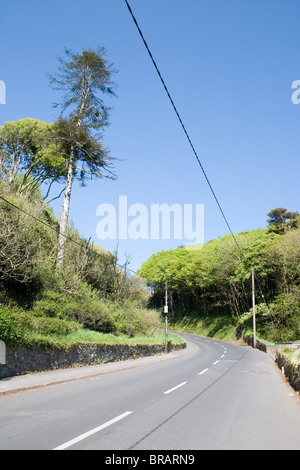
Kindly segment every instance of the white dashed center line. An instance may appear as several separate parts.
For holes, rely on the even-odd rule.
[[[198,373],[198,375],[202,375],[203,374],[207,371],[208,371],[208,368],[205,369]]]
[[[185,385],[186,383],[187,385],[187,382],[183,382],[178,385],[164,392],[163,394],[168,394],[181,387]]]
[[[126,417],[132,413],[132,411],[126,411],[126,412],[101,425],[85,433],[80,435],[73,439],[68,441],[61,445],[52,450],[63,450],[73,445],[90,436],[102,430]]]

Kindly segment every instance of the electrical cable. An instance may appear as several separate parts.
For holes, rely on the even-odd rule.
[[[18,210],[22,212],[26,215],[32,218],[57,233],[57,229],[49,224],[23,209],[0,195],[0,199],[11,206]],[[102,254],[97,252],[90,247],[91,246],[86,246],[69,236],[64,234],[62,234],[66,240],[70,241],[76,244],[82,248],[87,249],[97,256],[103,256]],[[126,267],[125,270],[134,273],[134,274],[138,274],[137,272],[130,269]],[[115,263],[116,266],[122,269],[124,268],[124,267],[117,263]]]
[[[210,181],[208,177],[197,153],[180,115],[177,109],[169,91],[147,43],[141,30],[139,25],[127,0],[125,0],[126,5],[141,37],[144,44],[152,62],[164,88],[173,108],[188,141],[204,176],[207,183],[215,200],[225,222],[240,252],[241,249],[227,219]],[[49,228],[57,232],[55,228],[33,215],[27,212],[23,209],[9,201],[2,196],[0,196],[3,201],[26,214]],[[77,241],[68,236],[64,234],[63,236],[68,240],[78,245],[83,248],[87,247]],[[135,274],[139,274],[137,272],[126,267],[126,271],[129,271]],[[88,247],[90,251],[97,255],[101,255],[92,249],[92,248]],[[117,266],[123,269],[123,267],[116,262],[116,266]],[[257,277],[255,275],[255,278],[259,286],[260,287]],[[264,297],[260,288],[260,289],[263,299]]]
[[[186,137],[189,143],[203,174],[208,185],[215,200],[225,222],[228,228],[239,251],[242,253],[241,248],[235,236],[227,219],[219,201],[217,197],[210,181],[202,164],[193,144],[185,126],[181,117],[176,107],[173,99],[169,91],[160,71],[139,25],[130,5],[129,4],[128,0],[124,0],[131,16],[136,27],[147,51],[157,73],[168,97],[178,119]],[[255,279],[259,287],[262,296],[265,301],[260,284],[256,276],[255,275]]]
[[[226,224],[239,250],[241,249],[232,230],[223,210],[210,181],[206,173],[197,153],[189,135],[177,109],[168,89],[159,69],[154,59],[150,49],[146,41],[138,23],[129,4],[127,0],[125,0],[126,5],[141,37],[144,44],[152,62],[160,79],[169,99],[186,137],[189,143],[199,165],[210,189]]]

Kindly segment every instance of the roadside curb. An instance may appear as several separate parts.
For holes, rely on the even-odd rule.
[[[0,380],[0,397],[12,394],[21,393],[26,391],[48,387],[86,379],[95,378],[99,376],[145,366],[185,356],[194,352],[199,348],[192,343],[186,341],[187,347],[181,350],[168,353],[115,362],[111,362],[104,364],[66,368],[22,375]]]

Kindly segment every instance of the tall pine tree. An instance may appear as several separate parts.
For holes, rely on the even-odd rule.
[[[62,110],[62,116],[68,109],[69,113],[68,118],[62,118],[57,121],[56,126],[57,131],[56,138],[64,148],[64,152],[66,156],[66,184],[62,210],[60,218],[56,266],[60,267],[63,263],[72,187],[74,179],[78,178],[83,182],[86,176],[95,177],[112,177],[109,168],[110,159],[108,153],[102,146],[95,134],[96,130],[101,130],[108,125],[109,109],[102,100],[101,94],[114,95],[114,84],[112,80],[113,70],[104,57],[105,50],[101,48],[96,50],[84,50],[80,55],[69,50],[65,50],[66,58],[59,58],[60,66],[58,72],[50,77],[50,82],[53,88],[63,92],[62,102],[55,106],[60,106]]]

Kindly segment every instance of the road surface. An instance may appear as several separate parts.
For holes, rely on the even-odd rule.
[[[0,397],[0,449],[5,450],[97,450],[101,449],[132,452],[140,450],[260,450],[300,449],[300,398],[287,383],[271,357],[260,351],[244,346],[191,335],[183,335],[194,347],[191,353],[171,359],[76,381]]]

